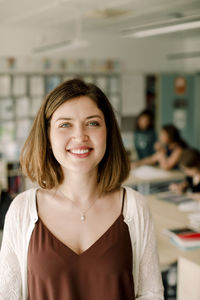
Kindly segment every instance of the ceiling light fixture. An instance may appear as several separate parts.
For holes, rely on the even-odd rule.
[[[189,22],[173,25],[166,26],[154,28],[138,31],[132,32],[125,35],[125,37],[130,37],[141,38],[145,37],[154,36],[158,35],[171,33],[181,31],[200,28],[200,21],[192,21],[194,22]]]
[[[167,59],[172,60],[184,59],[188,59],[200,57],[200,51],[193,51],[191,52],[185,52],[175,53],[169,54],[167,55]]]
[[[59,52],[65,50],[65,51],[70,50],[78,49],[87,47],[91,44],[89,42],[83,39],[82,38],[82,20],[79,12],[77,11],[76,15],[75,26],[75,31],[74,38],[62,41],[55,42],[38,46],[38,47],[33,48],[33,50],[32,50],[34,54],[39,54],[53,52]]]
[[[34,54],[38,54],[52,52],[59,52],[63,50],[71,50],[79,48],[84,48],[89,46],[89,42],[85,40],[75,39],[71,39],[73,40],[67,40],[55,43],[49,44],[42,46],[34,48],[33,51]]]

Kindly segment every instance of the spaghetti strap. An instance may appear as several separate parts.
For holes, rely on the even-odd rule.
[[[122,202],[121,215],[123,215],[124,203],[125,197],[125,193],[126,191],[124,187],[123,190]]]

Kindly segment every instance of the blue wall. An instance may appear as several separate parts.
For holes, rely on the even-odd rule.
[[[196,75],[180,74],[162,74],[160,77],[160,121],[161,125],[172,123],[176,126],[174,118],[175,114],[175,110],[179,110],[180,112],[180,108],[175,107],[175,102],[176,104],[180,100],[186,104],[185,107],[182,107],[181,110],[184,110],[185,118],[186,122],[184,128],[179,128],[182,136],[188,143],[189,145],[193,146],[197,146],[196,132],[198,127],[197,122],[197,114],[195,110],[198,106],[194,104],[197,102],[199,103],[198,98],[200,92],[200,88],[198,92],[197,84]],[[175,79],[180,76],[186,78],[186,89],[184,93],[180,95],[176,93],[175,86]]]

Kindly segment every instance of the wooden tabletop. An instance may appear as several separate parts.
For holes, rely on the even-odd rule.
[[[187,217],[187,213],[180,211],[176,205],[160,200],[155,196],[150,196],[146,196],[148,200],[149,205],[152,215],[154,221],[157,239],[158,249],[161,267],[165,268],[164,267],[168,265],[177,261],[180,257],[184,257],[195,263],[200,264],[200,249],[196,250],[182,250],[172,244],[169,240],[162,232],[163,229],[170,229],[178,227],[189,226],[189,220]]]

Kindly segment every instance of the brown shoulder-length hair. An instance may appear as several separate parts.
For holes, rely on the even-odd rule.
[[[42,104],[35,119],[31,130],[21,152],[20,159],[22,170],[33,182],[37,182],[42,188],[49,189],[55,188],[62,183],[64,176],[60,165],[55,158],[52,151],[48,135],[51,119],[53,114],[60,105],[69,100],[74,98],[78,98],[82,96],[86,96],[93,100],[104,115],[107,131],[107,144],[105,154],[98,167],[98,183],[101,192],[108,192],[117,189],[128,176],[130,169],[130,163],[125,149],[122,140],[114,112],[110,103],[106,96],[98,87],[93,84],[86,83],[79,79],[72,79],[61,84],[48,94],[45,100]]]
[[[162,130],[164,130],[168,135],[170,143],[175,143],[179,145],[180,147],[184,149],[187,148],[187,144],[182,138],[178,129],[172,124],[167,124],[163,126],[162,125]]]

